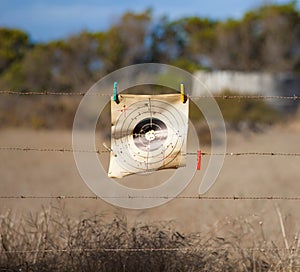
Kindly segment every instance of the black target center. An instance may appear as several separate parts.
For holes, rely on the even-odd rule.
[[[136,146],[140,149],[144,151],[152,151],[157,149],[161,147],[167,138],[168,134],[168,132],[166,124],[162,121],[156,118],[146,118],[142,120],[134,127],[133,134],[133,139]]]

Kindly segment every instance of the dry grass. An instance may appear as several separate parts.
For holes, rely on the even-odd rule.
[[[249,220],[241,218],[219,222],[218,226],[219,232],[183,234],[177,231],[171,222],[158,222],[150,224],[137,223],[130,227],[125,217],[121,214],[115,214],[112,220],[103,214],[97,215],[84,214],[78,219],[70,219],[62,207],[50,206],[39,213],[17,219],[11,211],[0,216],[0,232],[1,236],[0,257],[0,271],[300,271],[300,243],[297,236],[287,249],[279,248],[274,241],[266,241],[265,236],[262,229],[255,229]]]
[[[299,226],[299,202],[279,202],[280,207],[273,207],[273,201],[195,201],[184,199],[175,200],[161,207],[145,211],[124,211],[110,216],[98,213],[105,210],[112,215],[114,210],[101,200],[60,201],[66,204],[66,209],[52,205],[36,213],[41,204],[47,205],[47,200],[22,200],[0,200],[0,271],[258,271],[300,271],[300,248],[298,236]],[[90,195],[91,193],[80,177],[71,154],[3,152],[0,153],[1,160],[0,169],[1,175],[0,190],[2,195]],[[218,181],[207,195],[274,195],[299,196],[299,158],[258,158],[254,157],[236,158],[229,157],[226,160]],[[228,151],[240,151],[299,152],[299,114],[297,121],[284,125],[279,125],[262,133],[255,134],[248,131],[241,133],[231,132],[228,136]],[[2,146],[71,147],[71,131],[48,131],[8,130],[2,129],[0,135]],[[195,196],[204,171],[200,171],[183,194]],[[31,216],[18,217],[16,212],[27,213],[34,210]],[[161,217],[168,221],[150,223]],[[5,212],[5,208],[11,208],[12,212]],[[203,160],[203,170],[208,162]],[[33,120],[39,126],[41,120]],[[80,213],[85,209],[92,213]],[[103,140],[99,137],[98,141],[102,144]]]

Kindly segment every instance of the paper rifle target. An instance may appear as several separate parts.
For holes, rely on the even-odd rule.
[[[121,178],[128,175],[137,174],[150,173],[157,170],[182,167],[186,165],[186,149],[188,126],[188,114],[189,104],[187,100],[184,104],[180,99],[180,94],[154,95],[137,95],[123,94],[119,96],[119,103],[116,103],[112,97],[111,102],[111,116],[112,120],[111,135],[111,152],[108,176],[114,178]]]

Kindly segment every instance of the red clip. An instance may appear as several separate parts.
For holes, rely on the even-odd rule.
[[[200,170],[201,168],[201,157],[202,155],[201,150],[198,150],[197,155],[197,170]]]

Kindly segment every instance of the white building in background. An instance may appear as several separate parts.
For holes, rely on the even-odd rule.
[[[197,79],[206,86],[210,93],[215,94],[219,94],[226,90],[228,90],[242,94],[271,96],[275,95],[291,96],[295,95],[300,96],[300,78],[288,73],[284,74],[280,74],[257,72],[222,71],[198,71],[193,74]],[[284,109],[289,109],[297,106],[297,102],[290,100],[284,101],[271,101],[273,106]],[[193,88],[192,96],[201,95],[202,88]]]
[[[272,95],[276,87],[276,80],[275,75],[268,73],[259,73],[257,72],[247,73],[235,71],[215,71],[211,72],[203,71],[197,71],[194,75],[208,88],[211,93],[215,94],[219,94],[225,90],[229,90],[243,94],[259,94]]]

